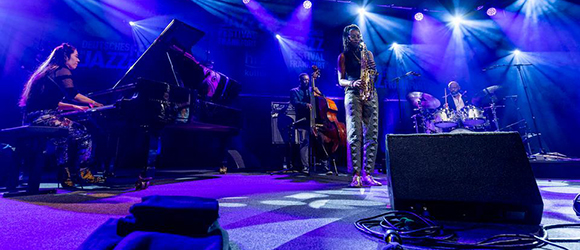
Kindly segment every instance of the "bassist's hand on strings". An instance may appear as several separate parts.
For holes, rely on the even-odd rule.
[[[320,90],[316,87],[314,87],[314,90],[315,96],[322,96],[322,94]]]

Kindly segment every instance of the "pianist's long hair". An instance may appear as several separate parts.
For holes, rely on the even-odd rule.
[[[48,74],[53,72],[61,67],[66,67],[66,62],[69,57],[76,51],[76,48],[66,43],[63,43],[52,50],[51,54],[48,57],[36,70],[31,76],[25,85],[22,94],[19,104],[20,107],[25,107],[30,94],[31,94],[31,90],[37,88],[37,82]],[[35,90],[33,93],[37,93]]]

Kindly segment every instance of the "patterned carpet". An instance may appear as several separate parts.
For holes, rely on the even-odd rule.
[[[220,225],[229,232],[231,249],[383,249],[386,245],[357,231],[353,225],[356,220],[386,212],[389,205],[389,191],[387,186],[357,189],[347,187],[349,176],[320,176],[244,174],[213,175],[209,172],[167,180],[161,180],[143,191],[135,191],[129,188],[110,190],[99,188],[71,191],[59,190],[58,194],[15,198],[0,198],[0,249],[75,249],[100,225],[110,218],[118,218],[128,215],[128,208],[148,195],[184,195],[218,199],[220,206]],[[580,192],[580,181],[558,181],[538,180],[545,206],[542,224],[569,223],[580,223],[572,209],[572,201],[575,195]],[[470,225],[471,229],[460,233],[469,242],[501,232],[512,232],[514,227],[506,225]],[[567,229],[554,232],[559,237],[571,237],[579,235],[578,231]],[[580,249],[580,243],[562,244],[570,249]],[[408,249],[422,249],[407,245]],[[544,249],[558,249],[547,245]],[[378,178],[386,183],[383,175]]]

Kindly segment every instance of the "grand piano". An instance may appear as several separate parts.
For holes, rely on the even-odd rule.
[[[231,107],[231,103],[238,95],[242,87],[238,82],[221,73],[202,65],[190,52],[192,47],[204,36],[203,32],[178,20],[174,19],[159,36],[112,88],[88,94],[93,99],[106,105],[83,112],[68,112],[62,114],[81,121],[92,131],[95,148],[96,161],[108,172],[120,169],[136,169],[153,166],[179,164],[176,160],[187,157],[175,148],[186,150],[196,150],[197,145],[184,145],[190,143],[179,140],[186,135],[197,137],[210,135],[219,145],[212,147],[213,153],[207,163],[207,168],[219,165],[225,156],[228,141],[240,131],[242,120],[241,110]]]

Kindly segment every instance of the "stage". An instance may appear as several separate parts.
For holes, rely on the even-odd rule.
[[[219,222],[229,235],[231,249],[383,249],[387,244],[358,232],[353,223],[357,220],[387,212],[390,206],[388,186],[357,188],[347,188],[349,177],[345,175],[337,176],[316,175],[310,176],[292,174],[274,175],[259,173],[230,173],[223,175],[210,172],[181,172],[177,174],[159,173],[163,178],[158,179],[146,190],[136,191],[130,187],[109,189],[90,185],[83,190],[67,191],[59,189],[57,194],[32,196],[16,198],[0,198],[0,228],[1,234],[0,249],[75,249],[95,230],[109,219],[127,216],[132,205],[140,202],[142,197],[153,195],[176,195],[214,198],[219,201]],[[577,223],[578,219],[572,208],[572,200],[580,191],[580,180],[559,180],[537,179],[544,203],[542,225],[565,223]],[[463,242],[471,242],[500,233],[507,233],[519,230],[517,226],[490,224],[466,224],[460,226],[469,230],[457,231]],[[551,237],[577,237],[577,230],[568,229],[549,232]],[[571,249],[579,249],[579,244],[561,244]],[[378,175],[378,179],[386,185],[386,175]],[[43,183],[41,187],[51,187],[57,184]],[[409,249],[430,249],[410,246],[404,245]],[[557,249],[551,245],[542,249]]]

